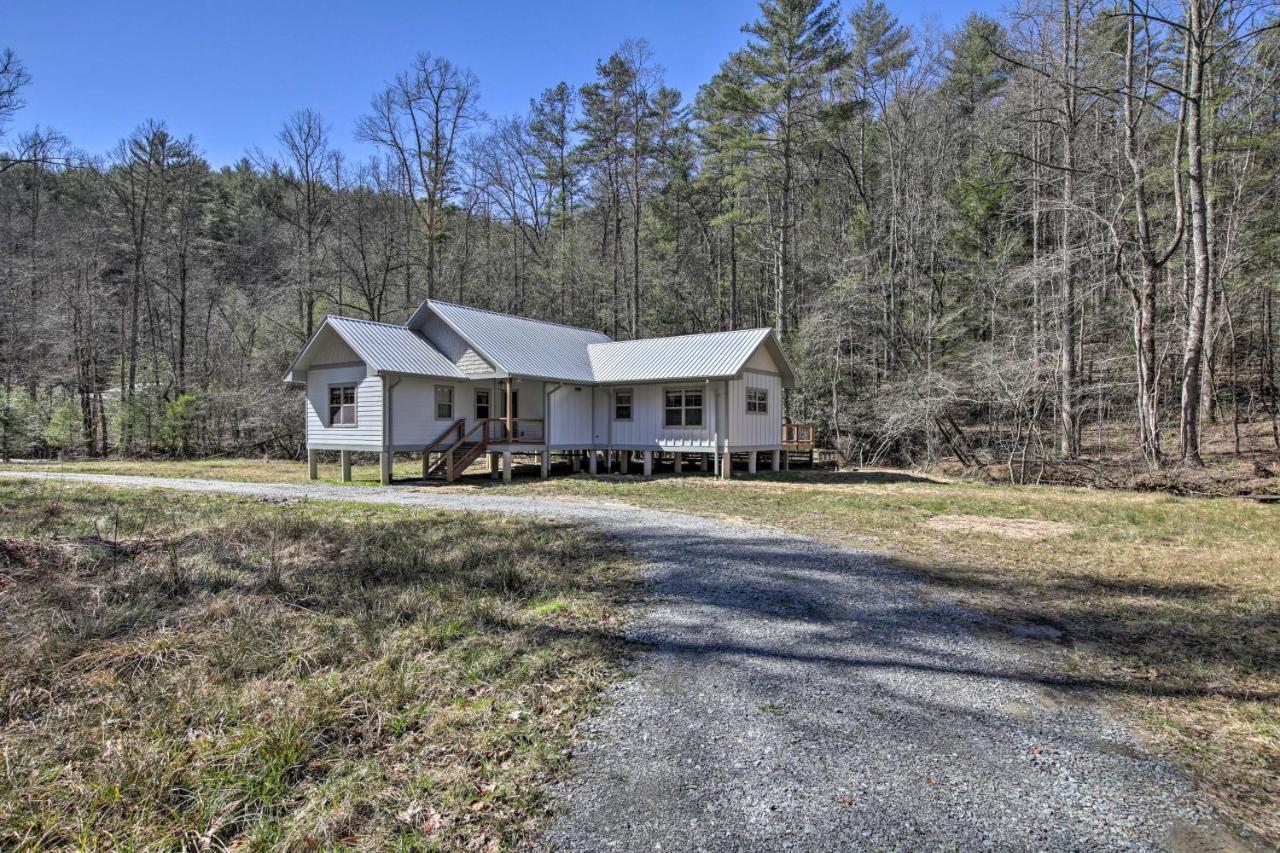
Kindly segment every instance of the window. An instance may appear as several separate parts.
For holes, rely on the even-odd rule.
[[[632,420],[633,414],[633,389],[617,389],[614,393],[614,420],[627,421]]]
[[[453,399],[454,389],[450,386],[435,386],[435,394],[436,420],[449,420],[453,418]]]
[[[665,391],[665,426],[699,427],[703,425],[703,391],[699,389],[673,389]]]
[[[356,426],[356,386],[351,384],[329,386],[329,426]]]
[[[490,418],[490,391],[487,389],[476,389],[475,394],[475,417],[478,421]]]
[[[761,414],[767,413],[768,407],[768,393],[766,389],[754,388],[748,388],[746,392],[746,412]]]

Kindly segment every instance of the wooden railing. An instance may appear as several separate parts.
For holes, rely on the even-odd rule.
[[[465,421],[460,420],[448,429],[441,438],[457,436],[448,446],[440,449],[441,441],[425,450],[423,456],[423,480],[443,472],[447,482],[453,482],[462,471],[486,449],[486,436],[485,421],[476,422],[469,430],[465,429]],[[430,461],[430,453],[434,450],[440,454],[433,465]]]
[[[811,423],[783,423],[782,428],[782,443],[787,450],[808,451],[813,449],[815,445],[816,435],[815,425]]]
[[[488,444],[542,444],[545,438],[544,419],[538,418],[522,418],[518,417],[512,419],[508,428],[508,420],[504,418],[492,418],[487,421],[486,436]]]

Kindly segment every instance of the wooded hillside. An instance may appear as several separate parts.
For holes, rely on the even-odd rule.
[[[242,161],[214,170],[185,130],[148,118],[111,152],[84,152],[52,129],[24,129],[21,108],[29,75],[17,46],[0,58],[0,454],[297,453],[303,439],[301,398],[280,381],[285,368],[326,312],[400,323],[427,296],[601,329],[617,338],[775,325],[803,378],[786,403],[793,419],[818,421],[826,441],[857,461],[921,462],[942,456],[1005,465],[1016,480],[1047,459],[1073,459],[1117,440],[1136,466],[1199,462],[1202,427],[1215,422],[1278,446],[1275,312],[1280,276],[1280,14],[1263,0],[1022,1],[1004,21],[974,15],[952,33],[907,28],[875,0],[844,7],[812,0],[767,0],[744,30],[744,44],[689,101],[664,83],[661,60],[643,40],[628,41],[598,63],[596,76],[533,93],[525,115],[485,116],[480,80],[441,56],[423,53],[374,95],[358,127],[334,127],[306,108],[285,118],[276,140],[248,140]],[[358,138],[380,153],[365,161],[342,154]]]

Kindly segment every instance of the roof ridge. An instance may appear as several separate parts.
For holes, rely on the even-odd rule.
[[[387,323],[382,321],[377,321],[356,317],[351,317],[340,315],[326,314],[326,319],[330,319],[357,322],[371,325],[384,326],[399,329],[406,329],[410,331],[415,331],[404,324]]]
[[[554,321],[545,320],[538,318],[504,312],[493,309],[481,308],[438,299],[428,299],[428,303],[440,304],[477,312],[490,314],[510,319],[518,319],[541,324],[580,331],[607,336],[603,331]]]
[[[612,340],[588,344],[588,346],[595,346],[607,344],[622,344],[677,339],[690,337],[756,331],[772,331],[772,327],[765,326],[743,329],[722,330],[707,332],[693,332],[676,335],[668,335],[652,337],[636,338],[624,340]]]

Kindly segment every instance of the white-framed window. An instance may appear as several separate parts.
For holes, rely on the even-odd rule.
[[[703,411],[703,391],[700,387],[689,389],[665,389],[664,394],[664,424],[669,427],[700,427],[704,424]]]
[[[621,421],[630,421],[633,417],[633,412],[634,394],[633,389],[628,388],[624,389],[616,389],[614,393],[614,419]]]
[[[484,420],[490,418],[490,389],[475,389],[475,418],[478,420]]]
[[[356,427],[356,384],[336,384],[329,386],[329,426],[334,427]]]
[[[748,388],[746,391],[746,413],[766,414],[768,410],[768,393],[767,389],[757,388]]]
[[[454,401],[454,390],[452,386],[435,386],[435,403],[436,411],[435,415],[437,420],[449,420],[453,419]]]

